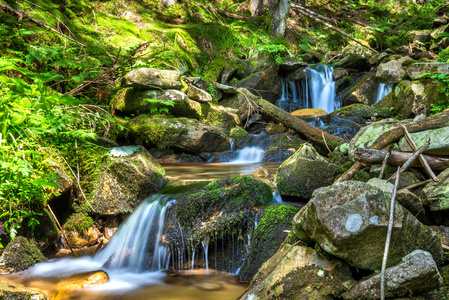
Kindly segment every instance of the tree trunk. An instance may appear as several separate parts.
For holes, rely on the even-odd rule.
[[[263,0],[250,0],[250,5],[251,15],[254,16],[261,16],[263,12]]]
[[[373,149],[362,149],[360,148],[355,150],[354,154],[354,158],[359,161],[367,165],[381,164],[389,151],[385,151]],[[449,167],[449,156],[442,156],[422,155],[428,163],[431,169],[438,170],[443,170]],[[391,151],[390,156],[387,161],[387,164],[393,166],[401,166],[414,154],[411,152],[405,152]],[[423,167],[419,161],[414,161],[411,166],[414,167]]]
[[[320,148],[320,152],[325,152],[325,148],[331,151],[345,141],[343,139],[329,134],[316,127],[311,125],[306,122],[301,120],[273,104],[254,95],[246,89],[242,88],[240,91],[246,96],[248,100],[255,102],[260,108],[261,112],[278,122],[289,128],[293,129],[302,135],[315,146]]]

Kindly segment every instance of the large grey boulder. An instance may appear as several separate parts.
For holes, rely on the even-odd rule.
[[[377,270],[381,268],[389,217],[389,199],[380,188],[361,182],[349,181],[318,189],[314,192],[313,197],[301,210],[295,217],[293,224],[293,233],[299,240],[316,242],[328,253],[344,260],[352,266],[367,270]],[[392,235],[388,259],[388,266],[392,266],[398,263],[407,254],[414,250],[419,249],[429,251],[438,262],[441,258],[441,243],[437,233],[421,223],[409,212],[396,203]]]
[[[348,105],[358,103],[369,105],[376,103],[377,94],[379,83],[373,73],[370,73],[360,79],[357,83],[346,92],[344,94],[341,99],[344,106]]]
[[[164,89],[176,89],[180,90],[182,88],[181,75],[180,71],[162,70],[147,68],[140,68],[130,71],[125,77],[123,83],[125,86],[129,86],[134,87],[140,89],[155,89],[159,88]]]
[[[333,66],[337,68],[352,69],[359,71],[368,71],[371,67],[369,62],[369,58],[367,54],[363,49],[363,47],[359,46],[349,46],[344,48],[342,52],[344,57]]]
[[[282,36],[282,38],[285,34],[286,25],[286,21],[290,8],[290,2],[287,0],[278,0],[272,12],[271,25],[272,32],[274,36],[278,37]]]
[[[403,258],[401,263],[393,267],[387,269],[385,273],[385,299],[394,299],[402,297],[410,297],[429,292],[439,287],[444,282],[439,273],[437,266],[430,253],[420,250],[416,250]],[[380,299],[381,273],[361,282],[354,286],[347,292],[343,295],[343,299],[348,300],[357,300],[355,299],[371,300]]]
[[[449,127],[443,127],[438,129],[429,130],[413,133],[410,134],[412,138],[416,144],[418,148],[425,144],[430,139],[430,145],[428,149],[424,153],[436,155],[447,155],[449,152]],[[409,152],[413,152],[405,137],[400,140],[399,145],[400,151]]]
[[[276,176],[277,187],[280,193],[284,195],[297,196],[305,199],[309,199],[315,189],[332,184],[337,169],[337,165],[328,162],[326,158],[318,154],[316,150],[308,144],[304,144],[290,157],[281,164],[277,171]]]
[[[376,76],[379,82],[386,83],[396,83],[400,81],[406,77],[406,72],[403,64],[411,60],[411,58],[407,56],[398,59],[389,61],[389,62],[379,64],[376,72]]]
[[[320,255],[316,251],[309,247],[297,246],[286,244],[276,254],[263,264],[259,271],[254,277],[246,291],[239,299],[244,300],[275,299],[332,299],[339,298],[344,291],[352,284],[350,269],[345,263],[337,259]]]
[[[431,182],[425,186],[422,192],[423,198],[423,204],[429,207],[433,211],[445,211],[449,209],[449,169],[446,169],[436,177],[440,180],[437,182]]]
[[[437,73],[442,74],[449,75],[449,63],[443,62],[423,62],[419,63],[413,63],[408,66],[406,70],[407,75],[412,79],[416,79],[419,76],[425,73]]]
[[[130,134],[135,138],[137,143],[152,146],[156,146],[162,149],[170,147],[175,148],[190,153],[196,153],[227,150],[229,149],[229,142],[225,133],[215,126],[206,124],[192,119],[181,118],[163,119],[153,118],[150,116],[142,115],[130,120],[128,124]]]
[[[156,161],[146,149],[142,147],[135,147],[127,153],[123,152],[123,148],[113,149],[110,155],[106,156],[98,167],[95,175],[97,179],[94,184],[92,195],[89,201],[96,212],[105,215],[116,215],[122,213],[129,213],[133,211],[144,198],[160,189],[165,182],[165,170]]]
[[[188,89],[187,94],[189,97],[189,98],[199,102],[209,102],[213,100],[212,96],[209,93],[202,89],[197,87],[194,85],[190,83],[188,85]]]
[[[430,41],[430,38],[431,30],[412,30],[414,31],[409,31],[406,36],[406,38],[409,42],[414,43],[412,42],[416,41],[423,43],[426,43]]]

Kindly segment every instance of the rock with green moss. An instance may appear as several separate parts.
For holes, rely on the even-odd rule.
[[[0,279],[0,299],[10,300],[48,300],[47,296],[46,296],[41,292],[36,289],[23,287],[23,285],[3,279]]]
[[[213,99],[211,95],[209,93],[202,89],[190,83],[189,82],[188,87],[187,94],[190,99],[200,102],[211,102]]]
[[[37,263],[45,261],[46,259],[45,257],[35,244],[30,240],[26,238],[21,236],[17,236],[9,243],[3,252],[0,258],[0,268],[5,272],[10,273],[14,273],[25,270],[31,267]]]
[[[358,103],[369,105],[376,103],[377,94],[379,83],[373,73],[369,73],[363,77],[352,87],[345,93],[343,95],[341,99],[342,103],[346,106],[351,104]]]
[[[444,100],[446,96],[444,94],[444,83],[428,79],[423,79],[421,80],[409,81],[405,80],[394,86],[393,90],[381,100],[374,105],[390,109],[391,109],[394,114],[404,118],[412,118],[418,115],[423,114],[428,115],[432,104],[437,105],[439,101]]]
[[[244,300],[283,299],[319,299],[324,300],[337,299],[352,285],[351,272],[347,264],[337,259],[320,254],[311,248],[286,244],[272,257],[266,262],[262,266],[254,277],[246,291],[239,299]]]
[[[229,107],[238,110],[238,116],[241,122],[246,122],[251,116],[255,112],[252,103],[257,100],[252,100],[253,97],[258,98],[250,92],[244,88],[240,88],[241,92],[235,95],[224,100],[220,101],[220,104],[226,107]]]
[[[344,118],[348,117],[355,116],[366,119],[369,119],[373,117],[380,117],[384,118],[388,117],[392,117],[392,113],[387,109],[368,105],[359,103],[343,107],[334,111],[330,115],[337,117]]]
[[[430,73],[435,73],[449,75],[449,63],[445,62],[419,62],[417,63],[413,63],[408,66],[406,72],[409,77],[413,80],[425,73],[427,74]]]
[[[273,134],[267,136],[264,140],[266,147],[263,161],[270,162],[283,162],[294,154],[302,145],[305,142],[296,136],[289,135],[283,134]]]
[[[344,260],[349,264],[357,268],[374,271],[381,268],[389,217],[389,199],[381,189],[366,183],[353,181],[348,181],[319,189],[314,192],[313,197],[300,211],[295,217],[293,224],[293,235],[298,239],[310,242],[317,242],[328,253]],[[402,257],[417,249],[421,249],[431,253],[435,261],[441,261],[441,241],[436,232],[421,223],[409,212],[396,203],[392,235],[389,249],[388,266],[393,266],[401,261]]]
[[[23,235],[28,238],[32,238],[39,246],[42,251],[46,251],[47,249],[51,247],[60,240],[61,234],[53,217],[51,213],[45,208],[40,211],[40,214],[33,217],[40,223],[33,228],[24,222],[22,226],[23,230]],[[54,199],[54,201],[58,199]]]
[[[415,142],[418,148],[422,147],[430,139],[430,145],[424,153],[436,155],[447,155],[449,152],[449,127],[447,126],[438,129],[428,130],[414,133],[410,133],[414,142]],[[410,146],[404,136],[399,142],[399,147],[400,151],[407,152],[414,152]]]
[[[412,60],[410,57],[406,56],[399,59],[390,60],[390,61],[379,64],[376,73],[376,77],[379,82],[386,83],[396,83],[407,77],[405,68],[403,67],[404,63],[405,65]]]
[[[111,102],[111,104],[118,113],[123,115],[140,114],[153,114],[166,109],[171,114],[176,117],[185,117],[189,118],[200,119],[201,115],[201,104],[188,98],[186,94],[180,91],[172,89],[166,90],[156,90],[152,89],[148,90],[138,90],[134,88],[126,88],[119,91]],[[166,104],[167,102],[174,104],[172,105]]]
[[[201,104],[203,118],[200,120],[205,123],[213,126],[219,128],[228,135],[229,135],[231,129],[241,124],[240,120],[238,116],[238,111],[239,110],[219,105],[217,105],[210,102]]]
[[[122,213],[131,213],[146,196],[159,190],[165,182],[164,175],[165,171],[144,147],[140,147],[140,149],[130,155],[120,157],[106,156],[97,168],[97,172],[92,194],[89,200],[96,213],[107,215],[114,215]]]
[[[420,250],[416,250],[405,256],[399,264],[393,267],[386,269],[385,274],[385,290],[384,295],[386,299],[396,299],[402,297],[410,297],[420,295],[438,288],[443,282],[443,280],[439,273],[437,266],[430,253]],[[343,299],[348,300],[364,299],[369,300],[375,300],[380,298],[381,292],[381,274],[377,274],[367,279],[362,281],[353,286],[350,290],[343,295]]]
[[[334,64],[335,69],[336,68],[353,69],[359,71],[368,71],[371,67],[369,60],[369,56],[360,45],[356,46],[349,46],[343,49],[342,58],[341,60]]]
[[[433,211],[445,211],[449,210],[449,169],[446,169],[436,177],[440,180],[437,182],[431,182],[425,186],[422,192],[423,198],[423,204],[429,207]]]
[[[179,71],[163,70],[154,69],[148,68],[138,68],[140,69],[135,69],[126,74],[123,82],[124,86],[128,86],[133,87],[139,89],[155,89],[159,88],[164,89],[175,89],[180,90],[182,87],[181,78],[181,74]]]
[[[137,143],[153,147],[158,147],[159,149],[172,148],[191,153],[196,153],[216,151],[220,151],[229,149],[229,142],[226,133],[214,126],[203,123],[196,120],[183,118],[162,119],[153,117],[146,115],[142,115],[131,120],[127,123],[130,135],[135,139]]]
[[[293,218],[300,209],[297,207],[286,205],[273,205],[266,208],[263,213],[262,217],[254,231],[251,241],[248,257],[238,276],[240,280],[250,281],[264,262],[274,255],[282,244],[286,239],[292,227],[292,222]]]
[[[372,124],[368,126],[361,128],[354,137],[351,141],[349,145],[349,156],[352,157],[356,148],[369,148],[380,135],[389,130],[398,126],[405,125],[409,123],[409,121],[399,121],[392,119],[386,119]]]
[[[309,199],[315,189],[332,184],[335,174],[337,170],[337,166],[327,161],[327,159],[320,155],[314,148],[307,144],[304,144],[289,158],[282,163],[278,169],[276,174],[277,182],[277,188],[282,195],[298,196],[304,199]]]

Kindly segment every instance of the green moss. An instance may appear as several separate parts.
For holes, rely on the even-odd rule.
[[[187,185],[171,186],[167,186],[162,189],[157,193],[161,194],[183,194],[197,190],[202,188],[210,182],[204,181],[200,181],[202,182],[198,182]]]
[[[8,271],[13,272],[17,272],[22,271],[29,268],[39,262],[45,261],[46,259],[42,253],[32,241],[24,237],[18,236],[11,241],[7,246],[4,251],[2,255],[0,263],[4,265]]]
[[[293,218],[300,209],[297,207],[286,205],[273,205],[266,208],[262,217],[257,227],[254,232],[254,238],[265,240],[270,240],[274,238],[275,230],[278,226],[290,226]]]
[[[68,218],[63,226],[63,228],[69,231],[75,231],[80,234],[86,234],[88,230],[94,223],[93,219],[87,215],[83,213],[74,213]]]

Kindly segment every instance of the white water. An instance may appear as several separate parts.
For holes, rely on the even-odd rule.
[[[376,102],[380,101],[382,99],[388,94],[390,93],[392,88],[393,84],[387,83],[388,84],[380,83],[379,85],[377,97]]]
[[[98,270],[106,270],[111,280],[106,284],[95,288],[97,289],[131,289],[142,285],[161,284],[161,280],[164,275],[160,270],[168,268],[170,256],[165,246],[161,244],[163,228],[166,209],[176,200],[170,200],[168,196],[156,194],[144,200],[120,227],[111,240],[102,250],[93,257],[84,257],[76,259],[60,259],[37,264],[27,271],[30,276],[41,277],[68,276],[83,272]]]
[[[244,164],[257,163],[262,162],[265,152],[263,145],[263,140],[266,136],[265,130],[258,134],[252,134],[251,139],[249,143],[250,145],[241,149],[236,151],[238,156],[236,158],[228,163],[232,164]]]

